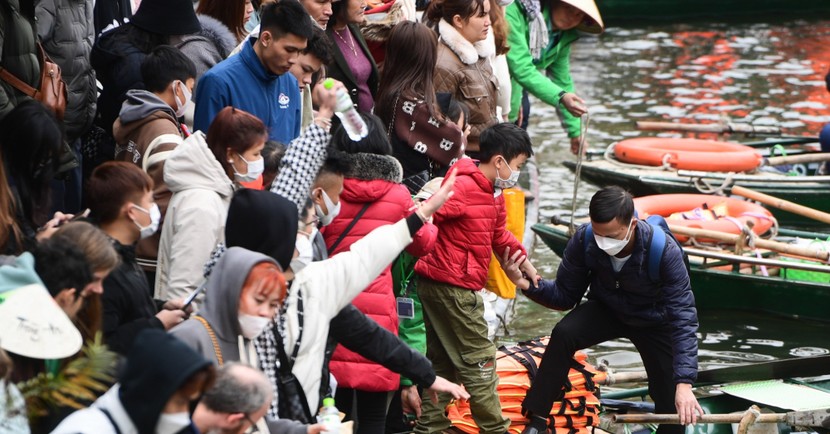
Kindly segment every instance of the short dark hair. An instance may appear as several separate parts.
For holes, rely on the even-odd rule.
[[[175,47],[167,45],[163,45],[155,48],[148,54],[142,62],[140,68],[143,81],[146,89],[151,92],[158,93],[163,92],[173,81],[178,80],[185,82],[189,79],[196,79],[196,68],[192,60]]]
[[[589,214],[591,221],[599,223],[606,223],[616,219],[623,223],[627,223],[634,215],[635,209],[632,195],[621,187],[617,186],[611,186],[602,189],[595,193],[591,199],[589,206]]]
[[[303,6],[296,0],[280,0],[279,2],[271,3],[262,7],[260,15],[261,23],[261,32],[268,31],[272,34],[275,39],[280,38],[289,33],[308,40],[312,38],[313,34],[312,28],[315,25]]]
[[[453,122],[458,122],[462,113],[464,116],[464,125],[461,126],[462,130],[470,123],[470,113],[469,106],[461,100],[457,99],[453,96],[450,96],[446,103],[446,108],[443,104],[439,94],[439,104],[441,107],[442,111],[447,119]]]
[[[118,218],[121,207],[128,202],[138,202],[145,193],[153,190],[153,181],[143,170],[134,164],[127,162],[110,161],[102,164],[94,170],[87,183],[87,191],[88,203],[93,217],[100,223],[110,223]]]
[[[35,260],[35,270],[52,296],[56,296],[65,289],[76,289],[75,298],[79,297],[82,291],[93,279],[93,273],[82,250],[70,240],[62,237],[57,237],[40,241],[33,252]]]
[[[339,150],[350,154],[361,153],[367,153],[379,155],[391,155],[393,151],[383,124],[379,117],[369,113],[360,113],[367,127],[368,133],[363,139],[354,142],[349,136],[342,124],[337,129],[334,133],[331,140],[331,145],[335,147]]]
[[[312,37],[308,38],[307,46],[303,54],[311,54],[321,61],[323,65],[331,64],[333,60],[333,49],[332,42],[326,34],[324,30],[317,25],[312,25]]]
[[[278,175],[281,162],[285,154],[287,148],[283,143],[272,140],[267,140],[261,152],[262,157],[264,161],[263,184],[266,190],[270,188],[273,181]]]
[[[343,176],[351,170],[351,164],[344,153],[330,146],[327,152],[327,156],[318,174],[318,177],[324,174],[330,174],[343,175]]]
[[[501,155],[509,162],[520,155],[526,155],[529,159],[533,154],[532,143],[530,138],[526,131],[514,124],[505,122],[496,124],[485,129],[480,135],[480,157],[482,162],[489,162],[494,155]]]

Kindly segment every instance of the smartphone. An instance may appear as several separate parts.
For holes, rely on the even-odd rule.
[[[182,310],[186,310],[189,306],[195,299],[198,295],[204,291],[206,284],[207,283],[203,283],[186,298],[183,305]]]
[[[82,219],[87,218],[90,213],[90,209],[88,208],[83,211],[83,212],[75,214],[72,218],[69,219],[58,224],[58,226],[62,226],[64,224],[76,221]]]

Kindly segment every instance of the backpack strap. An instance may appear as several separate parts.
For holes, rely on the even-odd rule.
[[[655,282],[660,280],[660,266],[666,242],[666,233],[663,227],[666,223],[662,216],[649,216],[646,220],[652,228],[652,232],[651,241],[649,247],[647,269],[650,279]],[[655,220],[663,220],[661,224]]]
[[[373,202],[368,202],[362,207],[358,213],[340,235],[328,250],[329,252],[333,253],[343,240],[346,236],[360,219],[372,203]]]

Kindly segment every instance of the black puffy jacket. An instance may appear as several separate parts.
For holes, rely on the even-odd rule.
[[[567,245],[557,272],[556,280],[542,280],[538,288],[531,288],[524,294],[538,303],[555,310],[570,310],[578,304],[589,287],[588,299],[600,301],[610,307],[622,322],[633,327],[650,327],[661,326],[671,328],[675,382],[694,383],[697,376],[697,339],[698,319],[688,273],[680,247],[668,235],[660,266],[660,281],[652,281],[647,270],[648,257],[647,246],[651,243],[652,226],[641,220],[636,226],[635,245],[631,256],[618,273],[614,271],[609,256],[600,249],[593,238],[585,242],[587,224],[580,227]]]
[[[36,55],[35,32],[33,25],[34,9],[30,0],[25,4],[28,8],[21,8],[20,0],[1,0],[0,5],[0,65],[14,76],[35,88],[40,86],[40,67]],[[22,101],[29,98],[0,78],[0,121]]]

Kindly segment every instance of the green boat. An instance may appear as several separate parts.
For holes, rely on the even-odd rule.
[[[802,175],[794,175],[776,171],[757,171],[750,173],[733,173],[711,172],[666,169],[658,167],[622,163],[613,157],[612,147],[602,152],[589,152],[580,169],[580,179],[598,186],[618,185],[628,190],[636,197],[657,194],[698,193],[727,195],[731,193],[731,187],[737,185],[751,189],[821,211],[830,212],[830,176]],[[822,223],[791,213],[774,208],[770,210],[782,226],[809,228],[827,228]],[[564,165],[574,173],[577,169],[577,162],[565,160]],[[748,145],[757,146],[765,142],[757,142]]]
[[[755,18],[767,16],[802,18],[825,16],[830,12],[830,3],[825,0],[729,0],[725,1],[707,0],[690,1],[686,0],[602,0],[597,2],[606,25],[615,26],[625,22],[640,21],[685,22],[713,19],[720,21]]]
[[[690,276],[697,307],[702,310],[711,309],[744,310],[767,313],[797,318],[804,318],[830,322],[826,309],[830,304],[830,283],[787,280],[774,274],[782,269],[805,271],[818,274],[818,278],[828,277],[823,282],[830,282],[830,266],[782,261],[769,252],[762,258],[735,255],[727,252],[718,252],[686,247],[685,250],[689,256],[691,269]],[[570,237],[567,225],[537,223],[531,228],[548,247],[561,257]],[[766,266],[770,276],[762,276],[760,266]]]

